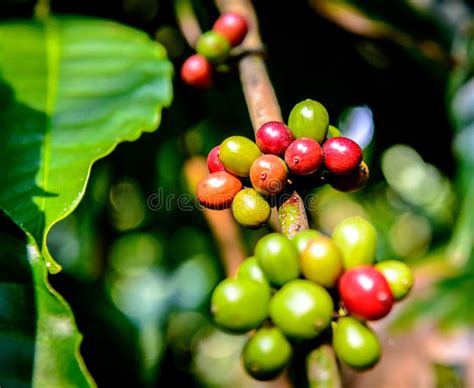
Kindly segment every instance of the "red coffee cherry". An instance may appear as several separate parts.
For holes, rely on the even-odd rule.
[[[234,13],[229,12],[221,15],[215,23],[213,27],[213,31],[217,32],[224,36],[228,39],[232,46],[235,46],[241,43],[244,39],[248,31],[248,25],[245,19],[241,15]]]
[[[338,289],[342,300],[347,310],[352,314],[367,320],[377,320],[387,315],[390,311],[394,301],[392,292],[388,283],[384,276],[372,266],[359,266],[351,269],[345,272],[340,279]]]
[[[329,182],[333,188],[339,191],[346,192],[355,192],[361,190],[366,184],[369,178],[369,169],[366,163],[363,160],[358,167],[348,175],[331,175],[329,178]]]
[[[213,82],[212,76],[213,70],[212,66],[207,59],[202,56],[198,54],[195,54],[186,59],[186,60],[183,64],[181,70],[181,77],[184,82],[189,85],[199,88],[208,88],[212,86]]]
[[[274,155],[267,154],[259,157],[253,163],[250,169],[250,179],[252,184],[256,191],[263,195],[274,195],[282,192],[286,184],[288,173],[287,167],[284,161],[280,158]]]
[[[287,149],[285,155],[285,160],[291,172],[298,175],[309,175],[315,172],[321,165],[323,161],[323,152],[321,146],[316,140],[302,137],[295,140]]]
[[[225,170],[225,168],[219,158],[219,154],[220,146],[218,145],[213,148],[209,153],[207,158],[207,162],[208,168],[210,173],[212,173]]]
[[[214,209],[216,210],[228,208],[231,204],[234,197],[242,188],[242,183],[238,178],[225,171],[218,171],[220,172],[215,172],[209,175],[198,184],[196,195],[200,204],[210,209]]]
[[[282,157],[289,145],[293,142],[294,138],[289,128],[281,122],[275,121],[271,121],[262,125],[256,132],[256,144],[263,153],[276,155]]]
[[[325,165],[330,172],[339,175],[347,175],[354,171],[361,162],[363,155],[362,150],[359,145],[350,139],[345,137],[335,137],[327,140],[326,141],[323,146],[324,160]]]

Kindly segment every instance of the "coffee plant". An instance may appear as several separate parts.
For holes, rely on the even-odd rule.
[[[460,387],[472,385],[472,348],[474,256],[474,180],[473,133],[474,81],[473,7],[468,1],[381,2],[352,0],[310,0],[303,2],[261,2],[246,0],[155,0],[108,2],[41,0],[0,0],[0,347],[0,387],[188,386],[221,387],[259,387],[264,380],[270,387],[415,386]]]

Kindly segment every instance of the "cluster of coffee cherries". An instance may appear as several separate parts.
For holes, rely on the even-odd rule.
[[[302,182],[311,189],[327,181],[336,189],[347,192],[357,191],[367,183],[369,171],[363,159],[363,154],[359,145],[350,139],[342,136],[336,128],[329,125],[329,115],[323,105],[316,101],[308,99],[296,104],[289,115],[288,126],[281,122],[273,121],[263,124],[256,133],[256,143],[249,139],[241,136],[231,136],[212,149],[208,156],[208,166],[210,174],[201,181],[197,189],[197,198],[201,205],[211,209],[224,209],[232,206],[233,216],[241,225],[251,228],[259,228],[268,221],[271,211],[271,204],[278,204],[278,198],[281,198],[288,186],[292,187]]]
[[[241,356],[244,367],[251,376],[259,380],[269,380],[278,376],[288,364],[293,353],[293,344],[318,338],[323,341],[331,341],[338,360],[357,370],[365,370],[376,364],[381,355],[381,347],[378,337],[365,322],[379,319],[387,315],[395,302],[405,297],[413,285],[413,276],[408,266],[398,260],[388,260],[374,264],[377,239],[376,231],[370,222],[360,217],[351,217],[339,222],[330,238],[314,230],[299,231],[292,240],[279,233],[268,234],[257,242],[253,256],[247,259],[241,264],[235,277],[225,279],[214,290],[211,301],[211,311],[218,326],[224,330],[233,333],[251,332]]]
[[[186,59],[181,68],[181,77],[184,82],[189,85],[200,88],[208,88],[212,86],[213,82],[213,66],[223,63],[228,57],[232,47],[237,46],[244,40],[248,30],[248,26],[246,20],[240,15],[236,13],[225,13],[220,16],[215,23],[211,31],[207,31],[200,36],[196,43],[196,49],[197,53]]]

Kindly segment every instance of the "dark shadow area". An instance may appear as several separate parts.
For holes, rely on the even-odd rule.
[[[36,315],[33,279],[29,262],[25,235],[4,213],[0,213],[0,343],[0,387],[24,387],[31,386],[35,348]]]

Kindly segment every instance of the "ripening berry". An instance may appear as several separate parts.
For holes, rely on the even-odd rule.
[[[199,88],[208,88],[212,86],[213,82],[212,76],[213,72],[212,65],[208,62],[206,58],[198,54],[195,54],[186,59],[186,60],[183,64],[181,70],[181,77],[184,82],[189,85]]]
[[[261,151],[266,154],[271,154],[283,157],[288,146],[293,142],[294,138],[289,128],[281,122],[275,121],[271,121],[262,125],[256,132],[256,142]]]
[[[219,33],[213,31],[209,31],[202,34],[198,39],[196,43],[196,51],[208,60],[213,63],[219,63],[224,61],[228,57],[230,50],[230,44],[227,38]]]
[[[384,276],[372,266],[362,266],[353,268],[345,272],[340,278],[338,288],[341,299],[346,309],[353,315],[369,320],[374,320],[381,319],[389,313],[392,307],[394,300],[392,292],[388,283]]]
[[[354,171],[347,175],[336,175],[334,174],[330,175],[329,180],[330,185],[335,189],[342,192],[356,192],[362,189],[366,185],[369,178],[369,169],[366,163],[363,160],[358,167]]]
[[[210,174],[211,173],[225,170],[225,168],[219,158],[219,154],[220,146],[218,145],[213,148],[209,153],[207,159],[207,163]]]
[[[362,160],[363,156],[362,150],[359,145],[349,138],[343,137],[334,137],[329,139],[323,144],[324,160],[324,164],[329,171],[337,175],[347,175],[353,172],[358,167]]]
[[[223,14],[218,18],[213,27],[213,31],[217,32],[226,37],[232,46],[239,45],[244,39],[248,31],[248,26],[246,20],[240,15],[236,13],[229,12]]]
[[[274,155],[267,154],[259,157],[253,163],[250,169],[250,179],[253,186],[261,195],[275,195],[281,193],[284,189],[286,185],[288,174],[288,169],[284,161],[278,157]]]
[[[220,171],[211,174],[204,178],[198,185],[196,194],[199,203],[207,208],[216,210],[228,208],[236,195],[242,188],[242,183],[238,178],[225,171]]]
[[[309,138],[297,138],[287,149],[285,155],[285,160],[291,172],[297,175],[309,175],[315,172],[323,164],[323,154],[321,146],[316,140]]]

